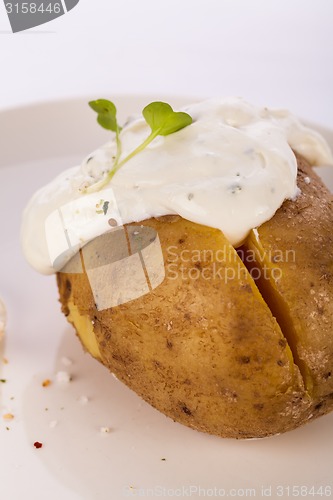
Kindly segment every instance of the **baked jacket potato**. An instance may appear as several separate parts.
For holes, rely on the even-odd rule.
[[[221,231],[193,223],[176,216],[154,218],[126,226],[118,234],[118,243],[111,232],[87,244],[57,276],[62,310],[73,325],[84,347],[128,386],[150,404],[174,420],[198,430],[224,437],[241,438],[265,437],[290,430],[333,409],[333,210],[332,197],[306,161],[298,156],[298,184],[302,192],[295,201],[286,201],[273,218],[251,233],[238,252],[228,242]],[[145,269],[146,278],[150,283],[148,293],[144,289],[132,299],[126,291],[118,294],[116,306],[107,287],[117,286],[116,276],[108,271],[108,262],[119,262],[128,255],[140,254],[142,264],[142,249],[147,248],[147,234],[150,243],[159,239],[163,254],[165,277],[158,286],[158,273]],[[125,238],[126,245],[119,244],[119,238]],[[135,271],[129,273],[135,281]]]

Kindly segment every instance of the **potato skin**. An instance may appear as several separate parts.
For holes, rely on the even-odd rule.
[[[316,403],[314,411],[329,411],[333,403],[333,197],[305,159],[296,154],[298,161],[298,183],[301,193],[295,201],[286,201],[272,219],[258,228],[260,248],[269,258],[264,260],[267,266],[274,266],[275,257],[281,272],[281,278],[272,282],[270,288],[279,296],[279,306],[284,317],[288,319],[289,324],[285,325],[285,333],[292,327],[292,337],[294,355],[302,366],[308,389]],[[250,237],[247,244],[251,249],[258,246],[255,238]],[[288,258],[280,259],[279,255],[287,255],[291,249],[293,253]]]
[[[143,221],[143,225],[153,227],[158,233],[164,255],[166,276],[162,284],[144,296],[112,308],[98,312],[86,273],[58,273],[58,283],[64,312],[68,314],[74,303],[82,316],[89,316],[99,346],[100,360],[120,379],[153,406],[177,421],[199,430],[226,437],[246,438],[267,436],[291,429],[304,418],[310,405],[298,369],[294,364],[288,347],[279,327],[236,253],[219,230],[203,227],[180,218]],[[195,262],[177,259],[177,279],[171,279],[170,259],[184,250],[213,250],[214,255],[220,249],[225,249],[226,259],[221,262],[216,260]],[[186,270],[204,268],[211,279],[204,279],[201,272],[195,280],[183,279],[179,269],[182,264]],[[227,282],[213,274],[215,264],[224,270],[233,268],[241,278],[232,279]],[[96,242],[84,248],[85,254],[96,254]],[[173,255],[168,250],[171,246]]]
[[[87,245],[57,277],[62,310],[74,326],[81,341],[85,344],[80,318],[90,325],[90,333],[97,345],[97,351],[93,353],[105,366],[146,401],[172,419],[195,429],[223,437],[240,438],[264,437],[291,430],[332,408],[332,398],[326,397],[325,401],[309,393],[284,335],[243,263],[220,231],[193,223],[176,216],[167,216],[127,226],[128,232],[133,226],[139,231],[148,226],[157,232],[163,253],[165,277],[161,284],[138,298],[100,311],[85,266],[79,273],[80,263],[97,260],[105,247],[106,240],[97,239]],[[194,254],[211,258],[187,259]]]

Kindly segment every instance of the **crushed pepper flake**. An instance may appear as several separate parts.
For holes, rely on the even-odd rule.
[[[10,413],[5,414],[3,415],[3,419],[7,420],[11,420],[14,419],[14,415]]]
[[[35,442],[34,443],[34,447],[37,449],[39,449],[43,447],[43,444],[37,441]]]
[[[52,381],[50,379],[46,379],[42,382],[42,386],[45,387],[47,387],[52,384]]]

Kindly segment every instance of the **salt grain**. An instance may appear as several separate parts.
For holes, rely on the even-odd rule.
[[[102,434],[107,434],[111,432],[111,429],[108,427],[102,427],[101,426],[100,431]]]
[[[59,371],[56,375],[57,382],[59,383],[66,384],[70,382],[71,381],[71,377],[69,373],[65,371]]]
[[[167,323],[167,331],[170,331],[171,330],[173,325],[173,321],[169,321],[171,322]]]
[[[72,360],[66,357],[62,357],[61,361],[63,365],[67,367],[72,365],[73,364]]]

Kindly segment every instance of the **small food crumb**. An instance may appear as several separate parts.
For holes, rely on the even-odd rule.
[[[80,396],[79,398],[79,402],[84,405],[88,403],[89,402],[89,398],[86,396]]]
[[[0,379],[0,383],[5,383],[8,381],[5,379]]]
[[[56,420],[54,420],[50,422],[49,425],[49,426],[51,429],[56,427],[58,423],[58,421]]]
[[[65,384],[70,382],[71,381],[71,377],[69,373],[65,371],[59,371],[56,375],[57,382]]]
[[[6,425],[6,430],[9,431],[11,429],[7,426]]]
[[[166,461],[166,458],[161,458],[161,461]]]
[[[306,184],[310,184],[311,182],[311,181],[310,177],[306,177],[305,176],[304,181]]]
[[[43,447],[43,444],[37,441],[35,442],[34,443],[34,447],[37,449],[39,449]]]
[[[72,365],[73,363],[71,359],[67,357],[62,357],[61,361],[63,365],[67,367]]]
[[[42,382],[42,385],[43,387],[47,387],[52,384],[51,380],[47,379],[46,379]]]
[[[8,359],[4,357],[3,359],[3,363],[6,364],[10,363],[9,362]]]
[[[100,431],[102,434],[106,434],[111,432],[111,429],[108,427],[102,427],[101,426]]]
[[[14,415],[10,413],[5,414],[3,415],[3,419],[7,420],[11,420],[14,419]]]
[[[112,227],[117,227],[118,225],[117,221],[115,220],[117,219],[111,218],[108,220],[108,224]]]

